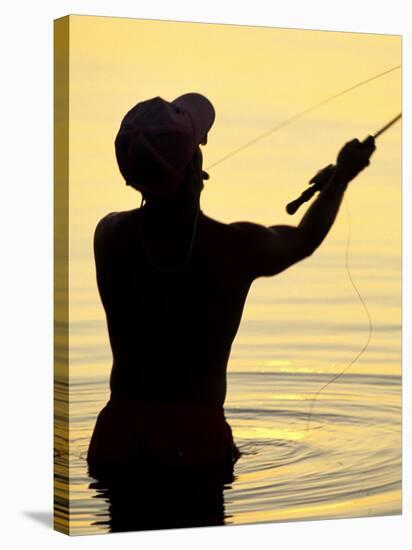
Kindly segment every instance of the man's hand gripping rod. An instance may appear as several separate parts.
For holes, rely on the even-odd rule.
[[[336,166],[331,164],[317,173],[310,181],[311,187],[302,192],[299,198],[289,203],[286,207],[287,214],[293,215],[298,210],[301,205],[310,200],[315,193],[323,188],[335,171]],[[375,133],[372,137],[375,139],[387,130],[401,118],[402,112]]]

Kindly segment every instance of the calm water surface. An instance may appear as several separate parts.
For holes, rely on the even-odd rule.
[[[363,255],[352,254],[353,271],[371,311],[374,327],[371,343],[365,354],[345,375],[322,392],[316,401],[308,430],[308,414],[312,398],[320,388],[353,359],[368,337],[368,324],[363,309],[343,273],[343,260],[335,252],[337,243],[295,269],[275,278],[256,281],[251,291],[241,327],[232,349],[228,372],[228,392],[225,408],[227,417],[242,455],[235,468],[235,480],[224,487],[223,520],[226,525],[259,522],[399,514],[401,510],[401,429],[400,262],[388,254],[387,262],[374,274]],[[86,452],[97,415],[109,398],[108,383],[111,357],[103,314],[98,302],[92,268],[88,288],[76,290],[71,323],[70,453],[70,480],[59,466],[66,457],[57,457],[57,502],[64,508],[61,488],[70,485],[70,530],[72,534],[100,533],[109,531],[110,516],[107,495],[93,484],[94,480],[87,476]],[[57,410],[63,403],[64,386],[56,384]],[[139,490],[129,497],[139,515]],[[63,426],[64,420],[57,415],[57,424]],[[376,259],[371,253],[369,260],[373,264]],[[339,278],[339,285],[330,281]]]
[[[235,469],[235,481],[224,489],[224,520],[226,524],[305,519],[337,518],[400,513],[401,467],[401,443],[400,378],[396,376],[349,375],[329,389],[316,403],[309,428],[307,422],[310,398],[329,377],[317,374],[262,374],[245,372],[229,375],[230,394],[227,401],[226,414],[233,428],[236,441],[243,454]],[[70,483],[71,534],[82,534],[107,531],[110,518],[107,499],[89,486],[94,481],[88,477],[85,456],[96,413],[104,403],[107,395],[106,381],[85,381],[72,386],[72,426],[77,436],[71,440],[70,451],[71,476]]]

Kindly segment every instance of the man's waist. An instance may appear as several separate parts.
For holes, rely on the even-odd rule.
[[[197,416],[201,416],[205,415],[209,417],[211,415],[224,418],[224,409],[222,403],[194,400],[175,400],[153,399],[143,398],[139,396],[134,397],[120,392],[112,392],[108,404],[109,406],[122,407],[136,411],[140,411],[146,413],[159,415],[166,414],[194,414]]]

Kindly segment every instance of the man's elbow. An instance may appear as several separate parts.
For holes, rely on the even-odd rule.
[[[312,256],[317,249],[319,245],[317,244],[309,243],[308,245],[304,246],[301,252],[302,256],[302,259],[308,258],[308,257]]]
[[[311,256],[317,249],[320,245],[322,241],[314,238],[310,235],[308,235],[302,232],[300,236],[299,243],[296,251],[301,261],[302,260]]]
[[[324,239],[319,239],[309,238],[303,234],[302,237],[296,249],[296,253],[299,259],[298,261],[305,259],[313,255],[315,251],[319,248],[323,240]]]
[[[295,248],[291,254],[291,250],[288,255],[281,260],[277,259],[275,265],[271,265],[263,275],[266,276],[272,276],[277,274],[287,269],[305,259],[309,257],[313,254],[317,247],[317,246],[302,245]]]

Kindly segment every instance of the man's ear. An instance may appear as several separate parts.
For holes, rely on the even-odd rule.
[[[199,179],[202,169],[202,155],[199,147],[197,147],[187,167],[186,172],[186,179]]]

